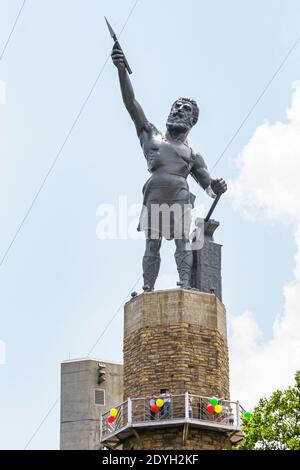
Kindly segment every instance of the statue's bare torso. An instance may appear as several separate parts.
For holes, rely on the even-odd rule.
[[[193,153],[189,146],[185,143],[171,141],[166,135],[160,132],[153,126],[151,126],[153,132],[149,133],[144,132],[139,136],[144,155],[147,161],[148,169],[151,174],[151,176],[144,186],[143,190],[144,198],[144,203],[151,202],[172,204],[179,201],[189,203],[189,189],[186,179],[190,172],[193,166]]]

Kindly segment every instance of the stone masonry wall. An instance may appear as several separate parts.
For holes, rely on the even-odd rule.
[[[228,450],[232,447],[226,434],[221,434],[215,431],[195,429],[190,428],[185,443],[183,440],[183,427],[174,427],[172,428],[148,430],[145,432],[139,432],[139,439],[134,436],[126,440],[123,446],[123,450],[175,450]]]
[[[125,315],[124,354],[124,398],[149,396],[154,392],[159,393],[160,388],[169,388],[171,394],[179,394],[188,391],[194,394],[207,396],[216,395],[229,399],[229,377],[228,354],[226,334],[225,310],[222,303],[213,295],[195,292],[191,293],[177,290],[175,291],[164,291],[146,294],[137,303],[129,303]]]
[[[168,388],[172,394],[179,394],[189,391],[194,394],[206,396],[217,395],[227,398],[229,397],[228,358],[227,345],[225,340],[217,330],[213,330],[186,323],[151,328],[147,327],[136,331],[125,338],[124,347],[124,398],[149,396],[154,392],[159,393],[160,388]]]

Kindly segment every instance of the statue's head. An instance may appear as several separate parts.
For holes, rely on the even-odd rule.
[[[195,125],[198,119],[199,113],[199,109],[197,103],[192,99],[183,97],[176,100],[172,106],[170,113],[167,120],[167,126],[168,130],[188,131]]]

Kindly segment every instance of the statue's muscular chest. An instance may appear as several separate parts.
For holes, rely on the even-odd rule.
[[[191,158],[191,149],[186,144],[174,142],[169,140],[161,134],[157,134],[151,136],[143,142],[143,149],[148,165],[149,170],[152,172],[161,168],[172,171],[176,169],[178,170],[182,169],[183,170],[189,165]]]

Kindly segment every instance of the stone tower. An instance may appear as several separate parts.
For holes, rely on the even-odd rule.
[[[209,397],[213,395],[229,399],[229,374],[225,310],[224,306],[214,294],[178,289],[143,294],[127,303],[125,307],[124,351],[124,400],[128,397],[151,397],[152,392],[159,394],[161,390],[168,389],[172,395],[184,395],[188,390],[192,395]],[[184,423],[175,423],[166,427],[154,426],[140,430],[139,437],[133,435],[124,440],[123,449],[221,449],[226,447],[226,433],[218,431],[204,429],[196,425],[190,427],[189,433],[184,437]],[[180,407],[179,397],[176,405]]]

